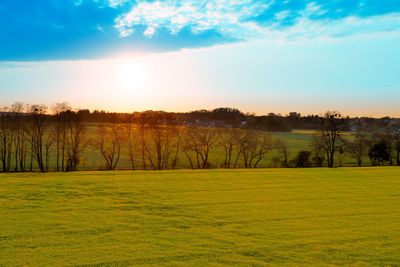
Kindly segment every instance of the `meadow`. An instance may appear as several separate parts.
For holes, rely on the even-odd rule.
[[[0,266],[161,266],[208,266],[239,265],[243,266],[286,265],[311,265],[394,266],[400,263],[400,167],[368,167],[360,168],[264,169],[235,169],[152,171],[108,171],[57,173],[18,173],[0,174]]]
[[[290,160],[296,157],[297,153],[301,150],[311,151],[310,142],[315,131],[309,130],[295,130],[291,132],[271,132],[270,134],[274,137],[279,138],[286,143]],[[83,154],[79,168],[81,170],[98,170],[104,168],[104,160],[99,151],[93,147],[89,147]],[[221,146],[215,145],[210,151],[210,158],[211,168],[216,168],[220,167],[224,160],[224,151]],[[277,157],[282,161],[282,154],[275,150],[268,152],[258,166],[258,167],[263,168],[280,167],[280,162],[275,167],[272,161],[272,157]],[[335,166],[357,166],[356,160],[346,153],[342,155],[336,152],[336,157]],[[126,145],[122,147],[121,156],[116,169],[123,170],[131,169],[131,164],[128,155],[128,150]],[[184,154],[181,151],[178,161],[177,168],[182,169],[186,169],[190,168],[190,165]],[[96,140],[96,125],[89,124],[87,130],[87,132],[90,140]],[[364,160],[363,165],[370,165],[370,162],[367,156],[364,156]],[[137,152],[136,164],[140,164],[141,160]],[[52,169],[55,165],[54,156],[53,154]],[[240,158],[239,164],[241,164],[242,158]]]

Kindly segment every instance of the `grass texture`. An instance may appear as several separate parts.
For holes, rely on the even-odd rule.
[[[314,265],[391,266],[400,265],[400,168],[392,167],[375,168],[222,170],[136,171],[12,174],[0,174],[0,266],[215,266]]]

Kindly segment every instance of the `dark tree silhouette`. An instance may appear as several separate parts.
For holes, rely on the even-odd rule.
[[[39,170],[42,172],[46,171],[44,155],[46,153],[45,140],[45,132],[47,128],[47,122],[46,117],[47,107],[43,105],[32,105],[30,108],[31,115],[30,126],[29,132],[31,137],[31,145],[33,156],[37,163]]]
[[[339,120],[341,117],[340,113],[336,112],[331,112],[327,111],[321,119],[321,123],[319,133],[319,138],[321,139],[321,143],[324,151],[325,151],[327,163],[328,167],[334,167],[334,159],[335,153],[338,147],[337,145],[337,141],[339,137],[340,130],[339,129]]]
[[[389,161],[390,159],[390,154],[389,147],[386,141],[384,140],[382,140],[377,143],[373,145],[372,146],[368,154],[372,161],[374,165],[383,165],[385,161]]]
[[[102,125],[97,128],[98,139],[95,145],[98,150],[99,150],[105,161],[105,168],[108,170],[115,170],[120,158],[121,152],[121,127],[116,124],[110,124],[106,125]]]

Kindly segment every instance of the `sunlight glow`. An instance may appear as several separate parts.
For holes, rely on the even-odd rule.
[[[147,73],[144,66],[139,61],[134,58],[126,58],[122,59],[117,59],[115,63],[115,69],[114,76],[119,88],[123,90],[129,95],[135,95],[139,94],[141,90],[144,90],[146,83],[147,77]]]

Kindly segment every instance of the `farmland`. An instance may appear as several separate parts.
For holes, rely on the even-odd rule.
[[[377,167],[373,168],[341,168],[226,170],[122,171],[52,173],[19,173],[0,174],[0,266],[99,266],[162,265],[178,266],[231,265],[396,265],[400,264],[400,167]]]
[[[286,143],[289,153],[289,159],[293,159],[299,150],[311,150],[310,144],[312,137],[313,131],[294,131],[292,132],[275,132],[269,133],[274,137],[280,139]],[[94,147],[89,145],[82,154],[79,165],[79,170],[98,170],[104,168],[104,160],[99,150]],[[215,145],[210,151],[210,162],[212,168],[216,168],[222,165],[224,152],[222,147]],[[128,154],[128,149],[125,141],[121,150],[121,157],[117,165],[116,169],[123,170],[131,169],[131,165]],[[275,156],[281,158],[281,154],[277,150],[272,150],[266,154],[264,158],[258,166],[262,168],[274,167],[271,162],[271,158]],[[87,138],[92,144],[97,140],[97,128],[100,124],[86,124],[87,129],[86,130]],[[181,151],[179,154],[177,168],[182,169],[186,169],[190,168],[189,162]],[[355,166],[355,160],[345,153],[343,161],[343,166]],[[55,170],[56,165],[55,156],[55,151],[50,152],[50,171]],[[136,153],[135,162],[140,166],[141,161],[140,154]],[[36,172],[38,169],[35,161],[33,165]],[[364,162],[369,163],[366,158]],[[240,164],[242,160],[241,158],[239,164]]]
[[[300,150],[311,150],[310,144],[314,131],[304,131],[296,130],[292,132],[272,132],[270,133],[273,137],[281,139],[287,146],[289,154],[289,159],[293,159]],[[103,168],[104,162],[102,157],[99,151],[91,147],[83,153],[83,154],[79,168],[83,170],[97,170]],[[214,146],[210,152],[210,159],[211,167],[215,168],[220,166],[224,159],[223,157],[224,153],[223,148],[219,146]],[[264,158],[258,166],[262,168],[266,168],[275,167],[270,160],[274,157],[282,158],[282,156],[278,151],[272,150],[266,154]],[[132,168],[128,155],[127,147],[123,146],[121,153],[121,158],[117,165],[117,169],[124,170]],[[356,160],[347,154],[340,155],[337,153],[337,160],[336,165],[349,166],[356,166]],[[191,167],[188,162],[183,153],[179,153],[177,168],[187,169]],[[92,141],[96,138],[96,125],[88,125],[88,135]],[[364,164],[371,164],[366,156],[364,158]],[[137,153],[136,163],[140,163],[142,161]],[[53,168],[56,162],[52,162]]]
[[[150,170],[235,168],[320,167],[326,166],[330,167],[355,166],[400,165],[400,136],[395,129],[396,125],[391,125],[384,128],[365,128],[350,132],[346,132],[341,120],[330,117],[329,113],[319,120],[323,125],[318,132],[311,130],[300,130],[277,132],[268,132],[263,124],[259,125],[255,122],[236,127],[231,125],[217,124],[213,121],[203,125],[196,121],[197,124],[179,124],[173,115],[161,111],[127,114],[125,120],[93,122],[84,121],[82,115],[70,110],[54,115],[46,115],[46,107],[39,106],[30,113],[23,115],[19,113],[4,113],[0,134],[0,165],[2,172],[35,171],[121,170]]]

